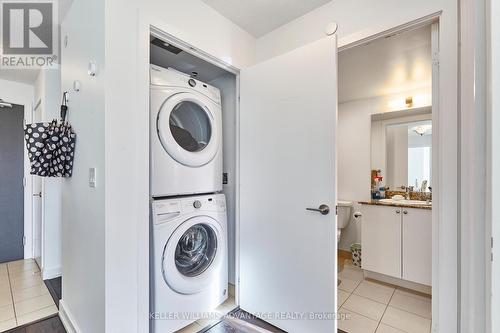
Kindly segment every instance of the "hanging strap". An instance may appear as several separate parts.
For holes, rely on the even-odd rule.
[[[67,92],[64,92],[63,94],[61,106],[61,110],[60,115],[62,123],[63,122],[66,120],[67,110],[68,112],[67,99]]]

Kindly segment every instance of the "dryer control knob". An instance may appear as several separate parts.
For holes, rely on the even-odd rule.
[[[201,201],[197,200],[193,203],[194,208],[198,209],[201,208],[202,204]]]

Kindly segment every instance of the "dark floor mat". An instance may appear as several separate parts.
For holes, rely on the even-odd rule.
[[[57,315],[52,317],[32,323],[10,330],[3,333],[67,333],[59,317]]]
[[[61,276],[56,278],[47,280],[44,281],[56,305],[59,309],[59,301],[62,297],[62,280]]]
[[[203,331],[203,333],[286,333],[286,332],[254,316],[242,310],[239,309],[234,311],[224,318],[218,323]],[[338,330],[338,333],[347,333],[343,331]]]

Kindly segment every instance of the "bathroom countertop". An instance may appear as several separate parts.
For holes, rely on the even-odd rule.
[[[417,204],[405,204],[381,202],[377,200],[373,200],[369,201],[360,201],[357,203],[364,205],[374,205],[387,206],[394,207],[413,208],[431,210],[432,210],[432,204],[428,204],[423,205]]]

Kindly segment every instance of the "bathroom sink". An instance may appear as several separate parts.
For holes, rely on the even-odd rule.
[[[380,199],[379,202],[384,203],[398,205],[430,205],[430,203],[425,202],[427,201],[413,200],[405,200],[407,199],[402,200],[384,199]]]

